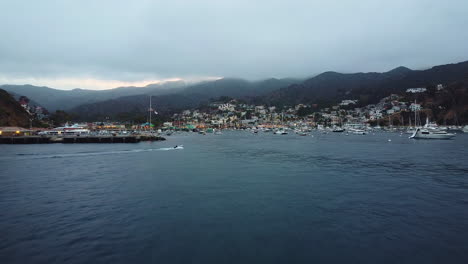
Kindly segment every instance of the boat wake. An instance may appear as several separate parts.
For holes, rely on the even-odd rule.
[[[88,156],[109,155],[120,154],[124,154],[144,152],[161,151],[179,150],[184,149],[182,145],[180,146],[171,147],[163,148],[139,149],[124,150],[116,151],[91,152],[66,153],[62,154],[53,154],[31,153],[20,153],[16,154],[16,157],[22,157],[30,159],[36,159],[59,158],[77,157]]]

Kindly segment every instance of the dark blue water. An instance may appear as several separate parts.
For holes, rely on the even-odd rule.
[[[304,137],[293,135],[252,134],[245,132],[227,132],[222,135],[183,134],[172,136],[165,142],[130,144],[100,144],[0,145],[0,263],[468,263],[468,135],[460,135],[450,141],[417,141],[408,139],[406,135],[384,133],[366,136],[333,134]],[[183,143],[184,150],[160,149]]]

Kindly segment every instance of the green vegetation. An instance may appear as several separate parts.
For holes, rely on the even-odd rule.
[[[4,90],[0,89],[0,126],[10,126],[29,127],[30,123],[30,116],[25,110],[9,93]]]

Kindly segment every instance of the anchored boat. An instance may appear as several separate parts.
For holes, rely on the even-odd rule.
[[[440,130],[435,130],[418,128],[416,130],[410,138],[417,139],[450,139],[456,136],[455,135],[455,134]]]

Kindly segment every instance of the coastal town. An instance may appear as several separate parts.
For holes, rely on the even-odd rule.
[[[32,120],[48,120],[48,112],[41,107],[28,104],[29,100],[23,96],[19,98],[19,103],[31,117],[31,128],[11,127],[0,127],[0,136],[5,137],[37,136],[42,137],[59,137],[51,141],[62,142],[64,137],[75,138],[79,136],[94,136],[98,138],[89,142],[101,142],[100,138],[110,136],[123,138],[115,142],[121,142],[130,137],[139,137],[126,142],[137,142],[141,138],[147,140],[161,140],[163,136],[169,136],[176,131],[182,131],[199,132],[200,134],[215,133],[228,129],[235,130],[250,130],[256,133],[260,131],[288,134],[290,132],[305,136],[313,130],[359,134],[366,134],[371,130],[381,129],[395,131],[405,131],[411,134],[419,127],[431,128],[436,131],[442,131],[448,135],[437,135],[444,137],[453,137],[447,130],[468,132],[468,126],[463,127],[459,124],[439,125],[430,121],[431,113],[429,106],[418,103],[417,98],[428,92],[427,88],[407,88],[405,95],[392,94],[381,99],[378,103],[363,106],[357,99],[347,99],[329,107],[320,108],[315,104],[301,104],[279,107],[273,106],[248,104],[236,99],[223,97],[210,103],[202,109],[187,109],[171,116],[171,120],[155,125],[150,117],[158,114],[150,104],[147,122],[140,124],[107,120],[103,121],[74,123],[67,122],[59,126],[38,128],[32,126]],[[437,93],[443,93],[444,85],[440,84],[435,87]],[[73,143],[78,140],[67,140]],[[107,139],[102,142],[112,141]]]

